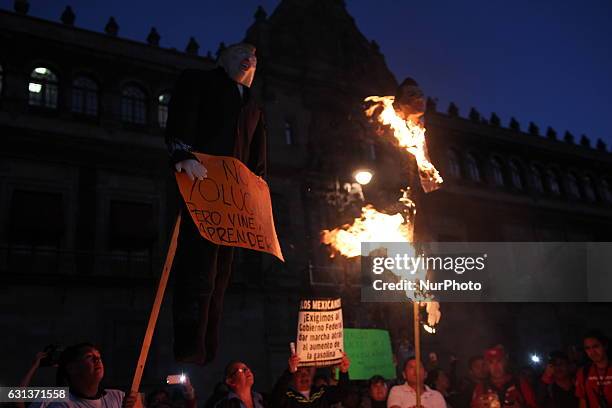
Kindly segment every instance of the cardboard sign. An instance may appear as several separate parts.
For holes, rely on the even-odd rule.
[[[367,380],[376,375],[380,375],[387,379],[391,379],[396,377],[396,371],[393,362],[393,358],[389,333],[385,330],[373,329],[358,329],[346,328],[344,331],[344,339],[345,351],[351,360],[351,364],[349,370],[349,375],[352,380]]]
[[[297,342],[297,353],[300,358],[299,366],[313,366],[320,367],[336,365],[340,363],[344,349],[343,338],[343,327],[341,303],[341,299],[310,299],[301,301],[298,319]]]
[[[269,253],[284,261],[274,226],[269,188],[264,180],[253,173],[239,160],[231,157],[217,156],[195,153],[207,170],[207,178],[200,180],[192,180],[183,172],[176,174],[178,186],[192,218],[204,238],[216,244],[240,247]]]

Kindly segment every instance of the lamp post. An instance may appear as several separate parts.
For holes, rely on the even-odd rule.
[[[373,173],[371,170],[367,169],[359,169],[354,172],[353,173],[353,177],[357,183],[358,183],[363,186],[363,185],[367,185],[371,181],[373,177]]]

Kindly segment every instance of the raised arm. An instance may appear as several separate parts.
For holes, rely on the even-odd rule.
[[[348,372],[350,365],[350,361],[346,353],[343,353],[342,361],[339,366],[339,380],[337,385],[333,386],[327,387],[326,392],[328,400],[332,404],[336,403],[341,402],[344,397],[348,394],[349,390],[349,376]]]
[[[287,393],[290,383],[292,379],[293,375],[297,370],[299,362],[299,357],[294,354],[290,356],[288,363],[288,367],[283,373],[275,385],[272,391],[270,399],[270,408],[286,408],[288,399]]]

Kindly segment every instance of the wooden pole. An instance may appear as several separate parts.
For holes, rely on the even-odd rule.
[[[413,313],[414,335],[414,340],[416,376],[416,408],[421,408],[421,390],[420,386],[422,373],[421,372],[421,359],[420,336],[420,323],[419,302],[415,300],[413,302]]]
[[[130,391],[134,392],[138,392],[154,331],[163,299],[169,276],[176,250],[177,240],[179,233],[181,218],[180,211],[176,219],[168,249],[164,265],[158,286],[157,291],[149,319],[143,342]]]

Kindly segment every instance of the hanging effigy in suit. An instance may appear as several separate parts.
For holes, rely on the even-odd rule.
[[[266,169],[266,136],[263,113],[251,96],[250,88],[255,75],[257,60],[254,47],[248,44],[241,43],[227,47],[221,54],[216,68],[208,71],[200,70],[186,70],[180,75],[170,102],[166,132],[166,141],[173,169],[179,173],[184,173],[195,182],[206,179],[208,171],[195,154],[231,157],[239,160],[258,176],[264,177]],[[217,352],[219,343],[219,331],[225,291],[230,281],[234,247],[215,243],[203,238],[184,201],[180,199],[181,211],[180,229],[173,268],[174,282],[173,306],[174,354],[177,361],[204,365],[213,360]]]

